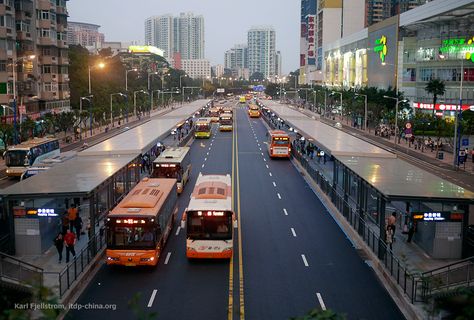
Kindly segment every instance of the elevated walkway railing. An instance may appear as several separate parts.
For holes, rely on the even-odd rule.
[[[43,285],[43,269],[41,268],[25,262],[14,257],[0,252],[0,280],[3,282],[27,288],[39,287]]]
[[[421,273],[420,277],[416,279],[415,290],[417,295],[419,295],[421,300],[425,300],[430,297],[452,291],[454,289],[464,287],[469,287],[474,285],[474,256],[439,268],[438,268],[425,272]]]

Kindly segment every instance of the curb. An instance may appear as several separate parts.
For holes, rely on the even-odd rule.
[[[327,196],[314,181],[307,172],[296,160],[292,159],[291,161],[296,168],[302,175],[305,180],[342,230],[350,242],[354,245],[355,249],[362,250],[369,259],[376,275],[393,300],[406,319],[412,319],[421,320],[426,319],[426,316],[411,303],[403,292],[382,265],[377,257],[337,209]]]

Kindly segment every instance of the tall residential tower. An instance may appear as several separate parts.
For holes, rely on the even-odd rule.
[[[263,27],[252,27],[248,32],[248,63],[250,76],[257,72],[263,73],[264,78],[268,78],[275,75],[276,43],[276,39],[275,30],[271,27],[261,26]]]

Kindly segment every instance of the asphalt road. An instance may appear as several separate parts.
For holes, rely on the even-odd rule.
[[[347,315],[347,319],[405,319],[370,267],[357,254],[352,245],[313,192],[289,160],[269,160],[266,148],[266,128],[261,119],[249,119],[244,109],[238,106],[235,115],[237,119],[237,132],[215,132],[212,139],[195,140],[191,148],[191,158],[193,166],[191,180],[179,198],[179,218],[186,205],[199,172],[223,174],[232,173],[232,138],[234,133],[237,143],[234,150],[237,155],[235,166],[239,180],[235,179],[236,208],[241,226],[242,257],[235,249],[233,265],[233,290],[232,319],[285,319],[303,315],[310,310],[325,307]],[[117,310],[92,310],[70,311],[66,319],[84,319],[113,317],[117,319],[133,319],[137,317],[127,305],[138,292],[137,307],[144,313],[157,312],[157,319],[226,319],[228,315],[230,266],[228,261],[205,261],[189,262],[185,256],[185,239],[182,231],[176,236],[177,224],[170,238],[157,267],[152,269],[134,268],[111,268],[103,265],[78,300],[78,304],[117,304]],[[238,276],[243,267],[243,279]],[[152,292],[156,292],[150,307]],[[236,250],[239,242],[235,239]]]

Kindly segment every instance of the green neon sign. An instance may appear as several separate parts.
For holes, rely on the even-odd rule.
[[[374,52],[379,53],[379,56],[382,63],[384,64],[388,49],[387,48],[387,40],[386,36],[382,35],[381,38],[377,39],[376,38],[374,49],[373,47]]]
[[[468,39],[456,38],[443,40],[442,46],[439,51],[443,54],[452,53],[456,54],[457,53],[464,53],[465,59],[470,60],[474,63],[474,36]]]

